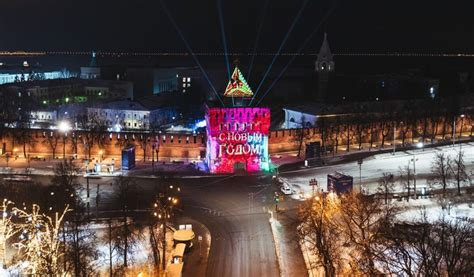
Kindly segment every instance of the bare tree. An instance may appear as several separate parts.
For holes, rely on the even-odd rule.
[[[452,221],[446,219],[448,218],[444,217],[435,223],[436,236],[439,240],[438,243],[438,247],[441,251],[443,262],[442,268],[444,269],[448,276],[467,276],[473,272],[474,272],[474,229],[471,222],[465,219],[459,219]]]
[[[60,272],[58,260],[64,254],[61,250],[60,232],[65,216],[68,211],[68,206],[60,213],[56,212],[53,217],[46,216],[40,212],[40,207],[34,203],[31,212],[24,209],[20,209],[14,208],[20,221],[19,227],[23,230],[19,241],[15,244],[19,251],[22,261],[26,263],[25,273],[35,275],[54,276]]]
[[[18,129],[15,133],[15,135],[16,141],[22,145],[23,152],[24,158],[27,158],[27,151],[26,146],[28,145],[32,146],[35,142],[35,140],[31,134],[31,129]]]
[[[407,201],[408,203],[410,198],[411,192],[411,185],[410,183],[413,175],[410,168],[409,164],[406,166],[400,166],[399,169],[399,181],[402,188],[406,189],[407,193]]]
[[[7,246],[10,238],[20,231],[15,224],[12,219],[12,209],[11,207],[14,203],[6,198],[4,198],[2,203],[1,210],[2,216],[0,219],[0,264],[2,267],[6,267],[7,255]]]
[[[385,204],[388,204],[388,198],[389,194],[393,193],[395,184],[394,181],[394,175],[388,172],[384,172],[381,178],[379,178],[378,184],[379,184],[378,188],[378,192],[384,195]]]
[[[469,179],[467,174],[466,171],[464,160],[464,152],[462,151],[458,151],[455,157],[449,165],[449,168],[457,186],[458,195],[462,194],[461,193],[461,183],[465,182]]]
[[[409,125],[406,120],[404,120],[406,121],[401,123],[400,131],[402,142],[402,146],[405,146],[406,138],[408,132],[410,128],[409,129]]]
[[[385,227],[391,225],[399,209],[392,205],[382,205],[376,197],[355,193],[354,192],[341,197],[340,203],[338,223],[342,231],[343,238],[350,249],[349,253],[352,272],[373,276],[379,273],[375,263],[384,256],[379,247],[380,244],[383,244]]]
[[[91,229],[91,226],[88,222],[76,220],[67,222],[66,223],[63,229],[63,236],[65,243],[65,271],[71,273],[75,276],[90,276],[96,273],[99,265],[97,260],[100,255],[100,251],[98,249],[98,239],[94,230]]]
[[[385,253],[386,253],[384,261],[385,267],[388,272],[395,274],[398,276],[405,276],[414,277],[416,276],[418,259],[414,253],[412,244],[414,235],[412,234],[418,229],[413,230],[414,225],[406,223],[397,223],[392,227],[387,227],[384,237],[385,237]]]
[[[115,246],[118,250],[118,254],[123,260],[123,267],[127,268],[129,264],[129,255],[133,250],[140,235],[134,231],[134,224],[129,218],[137,203],[137,196],[136,185],[131,178],[120,176],[114,181],[115,192],[114,193],[114,203],[120,207],[120,212],[121,224],[112,230],[112,234]]]
[[[68,189],[72,190],[76,188],[77,184],[77,179],[79,172],[79,168],[75,165],[73,161],[69,160],[64,160],[56,165],[53,170],[55,175],[53,176],[52,183],[56,185],[62,186]]]
[[[452,177],[450,168],[452,161],[450,156],[443,152],[437,152],[432,162],[431,168],[432,178],[432,185],[440,185],[442,189],[442,197],[445,198],[446,196],[446,190]]]
[[[141,149],[142,147],[143,153],[143,160],[145,163],[146,159],[146,154],[148,146],[150,142],[150,139],[148,135],[146,134],[140,134],[139,142]]]
[[[334,224],[334,220],[337,215],[337,209],[334,203],[327,197],[325,197],[321,194],[308,200],[299,208],[299,216],[300,224],[298,228],[298,234],[302,242],[309,246],[309,251],[317,257],[315,266],[322,267],[326,276],[336,276],[338,269],[341,270],[342,264],[341,260],[342,241],[333,239],[336,237],[340,237],[341,233],[340,228]]]
[[[473,243],[474,237],[473,227],[469,222],[463,219],[458,219],[450,222],[445,216],[431,223],[427,218],[426,212],[422,210],[422,218],[411,223],[402,223],[396,224],[391,228],[387,228],[386,237],[386,262],[390,271],[398,275],[415,276],[468,276],[474,269],[474,247]]]
[[[58,134],[53,131],[47,133],[44,141],[42,142],[48,145],[51,149],[52,151],[53,159],[57,158],[56,157],[56,151],[60,137]]]
[[[301,157],[301,153],[304,142],[311,137],[308,131],[305,121],[305,117],[303,116],[301,117],[300,128],[295,129],[295,133],[293,139],[294,142],[298,144],[298,152],[297,157],[299,158]]]
[[[380,126],[382,139],[381,144],[381,148],[384,148],[385,141],[387,137],[390,133],[393,128],[391,126],[390,122],[384,119],[381,123]]]

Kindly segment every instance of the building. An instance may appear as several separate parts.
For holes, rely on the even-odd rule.
[[[324,39],[319,52],[316,59],[315,64],[316,80],[317,78],[316,94],[314,100],[322,102],[326,101],[327,98],[330,80],[334,74],[335,70],[335,65],[331,51],[329,45],[326,32],[324,35]]]
[[[173,67],[163,68],[141,67],[139,68],[128,68],[126,73],[127,79],[134,83],[135,92],[137,97],[143,97],[171,92],[187,93],[187,94],[196,92],[195,87],[200,88],[201,74],[198,68],[192,67]]]
[[[70,78],[66,79],[40,80],[1,85],[0,89],[8,90],[12,93],[25,93],[44,106],[54,106],[75,103],[79,103],[94,102],[106,100],[133,99],[133,86],[131,82],[123,81],[95,80],[86,80],[75,78]]]
[[[245,106],[249,97],[253,97],[253,93],[239,69],[236,68],[228,85],[224,95],[226,98],[234,100],[233,103],[239,103],[235,106],[231,107],[208,107],[206,111],[206,125],[207,139],[206,162],[211,173],[231,173],[241,171],[252,172],[264,170],[269,170],[268,139],[270,124],[270,108],[250,107]]]
[[[92,55],[91,60],[89,66],[84,66],[80,68],[80,78],[83,79],[101,79],[101,68],[98,66],[97,61],[96,52],[92,52]]]
[[[321,110],[321,106],[317,104],[312,105],[304,106],[287,107],[283,108],[285,119],[282,127],[285,129],[289,129],[308,128],[316,126],[317,115]]]
[[[127,100],[122,100],[102,104],[87,108],[87,116],[90,122],[99,122],[104,124],[108,130],[118,132],[124,130],[149,130],[153,128],[157,128],[162,124],[167,123],[170,119],[176,115],[172,107],[148,108],[135,101]]]
[[[35,111],[31,111],[30,114],[31,125],[32,127],[45,128],[51,128],[49,127],[54,126],[57,124],[58,118],[57,111],[43,110],[37,110]]]
[[[96,107],[87,108],[87,115],[90,122],[94,122],[95,121],[104,123],[107,128],[115,131],[126,130],[136,130],[149,128],[150,124],[150,111],[138,103],[128,100],[123,100],[101,104]]]

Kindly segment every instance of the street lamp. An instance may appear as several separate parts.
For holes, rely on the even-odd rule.
[[[176,195],[180,192],[180,188],[176,186],[171,185],[164,188],[164,190],[160,191],[157,196],[154,204],[153,211],[153,216],[162,222],[163,229],[162,236],[162,256],[163,254],[162,261],[162,266],[164,270],[165,264],[166,260],[165,258],[166,248],[166,229],[167,223],[170,219],[173,214],[173,210],[177,205],[179,201]]]
[[[362,181],[361,174],[361,169],[363,162],[362,158],[361,160],[360,158],[357,162],[359,166],[359,186],[362,193],[364,193],[364,191],[362,187],[362,184],[361,179]]]
[[[456,132],[456,115],[453,120],[453,147],[455,146]],[[460,138],[462,135],[463,121],[465,116],[466,115],[462,114],[460,115],[461,119],[461,123]]]
[[[417,153],[413,152],[413,158],[408,162],[412,162],[413,164],[414,172],[413,170],[414,182],[414,189],[415,199],[418,199],[417,195],[416,186],[416,161],[418,161],[417,157],[416,159],[416,154]],[[421,142],[418,142],[416,146],[418,147],[416,148],[422,148],[424,150],[423,146],[425,145]]]
[[[65,148],[67,133],[70,129],[71,131],[71,127],[68,121],[60,121],[58,125],[58,130],[63,133],[63,159],[65,159]]]

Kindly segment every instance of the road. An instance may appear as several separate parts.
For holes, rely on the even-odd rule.
[[[229,177],[179,178],[172,178],[164,180],[158,179],[134,177],[139,194],[137,202],[142,210],[147,208],[154,193],[155,185],[160,182],[181,186],[181,198],[184,215],[200,221],[210,230],[212,239],[206,276],[280,276],[273,238],[269,222],[270,215],[266,211],[273,206],[273,195],[277,188],[271,184],[269,175],[265,179],[256,176],[233,176]],[[98,186],[100,195],[99,210],[104,211],[114,209],[113,193],[115,188],[112,184],[115,177],[89,178],[90,198],[90,213],[93,218],[96,210],[95,202]],[[35,180],[45,184],[50,181],[51,176],[35,176]],[[78,182],[84,185],[81,195],[86,196],[86,181],[84,177],[79,177]],[[191,272],[184,272],[184,276],[196,276]]]
[[[289,183],[295,186],[297,190],[301,190],[307,193],[311,192],[311,188],[308,181],[312,178],[316,178],[320,186],[325,190],[327,189],[327,174],[333,173],[337,171],[350,175],[354,177],[354,185],[358,190],[359,178],[361,177],[363,186],[370,192],[375,192],[378,180],[384,172],[388,172],[398,176],[400,166],[407,166],[410,160],[415,159],[416,172],[419,180],[418,184],[426,184],[426,179],[431,173],[431,168],[432,162],[437,152],[443,151],[453,158],[459,150],[461,145],[456,145],[455,147],[449,146],[413,150],[401,152],[396,152],[394,156],[391,153],[377,154],[363,160],[361,171],[361,176],[359,176],[359,166],[356,161],[348,163],[322,167],[298,170],[286,173],[281,173],[281,176]],[[461,146],[464,153],[464,160],[467,173],[474,171],[474,143],[470,143],[463,143]],[[411,170],[415,164],[410,163]]]

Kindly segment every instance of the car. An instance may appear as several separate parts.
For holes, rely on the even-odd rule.
[[[286,185],[284,185],[280,187],[281,192],[286,195],[290,195],[293,194],[293,190],[290,186]]]

